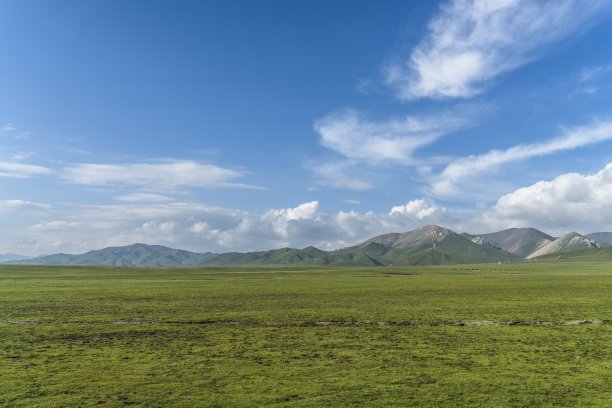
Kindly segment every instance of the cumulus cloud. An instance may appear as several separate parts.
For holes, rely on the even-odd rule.
[[[531,226],[555,233],[562,234],[572,231],[584,233],[600,231],[609,231],[612,227],[612,213],[610,206],[612,202],[612,162],[603,169],[593,175],[583,175],[575,173],[563,174],[551,181],[541,181],[500,197],[496,204],[485,211],[481,217],[482,224],[490,229],[501,228]]]
[[[52,173],[51,169],[41,166],[28,164],[0,161],[0,177],[19,178],[29,178],[33,176],[48,174]]]
[[[443,135],[462,128],[468,124],[473,113],[470,108],[461,107],[455,112],[441,112],[437,115],[416,117],[412,116],[381,121],[370,121],[362,114],[350,109],[342,112],[329,115],[315,122],[314,127],[321,137],[321,144],[350,159],[360,160],[375,164],[389,161],[407,164],[413,162],[412,155],[416,149],[430,144]]]
[[[603,10],[609,7],[609,0],[560,0],[550,1],[528,0],[452,0],[442,6],[439,13],[429,22],[427,35],[412,52],[408,61],[390,65],[387,70],[387,82],[397,88],[399,96],[404,99],[431,98],[468,98],[480,93],[487,82],[502,74],[513,70],[542,56],[542,47],[556,42],[574,34],[601,14]]]
[[[143,187],[156,190],[161,189],[171,189],[179,187],[225,187],[258,188],[250,185],[235,183],[230,181],[243,176],[242,172],[223,168],[210,164],[203,164],[188,160],[175,161],[159,163],[113,164],[100,164],[82,163],[65,167],[61,173],[62,177],[69,181],[77,184],[96,185],[130,185]]]
[[[441,196],[457,196],[465,193],[465,184],[477,179],[490,170],[498,168],[504,164],[533,157],[553,154],[561,151],[574,149],[612,139],[612,121],[600,121],[587,126],[577,127],[564,130],[561,136],[544,142],[532,144],[520,145],[504,150],[492,150],[485,154],[457,159],[451,163],[437,176],[432,181],[432,193]]]
[[[69,215],[51,218],[30,227],[22,228],[0,238],[0,243],[7,250],[23,253],[43,253],[62,252],[78,253],[93,249],[139,242],[165,245],[197,251],[236,251],[259,250],[284,247],[301,247],[312,245],[326,249],[332,249],[360,242],[375,235],[390,232],[402,232],[428,224],[450,225],[454,218],[445,209],[424,200],[415,200],[384,213],[345,211],[330,213],[321,212],[318,201],[304,203],[292,208],[272,209],[259,214],[193,203],[124,204],[93,206],[75,208]]]
[[[397,214],[405,216],[411,216],[417,219],[421,220],[435,214],[439,209],[438,207],[430,205],[423,199],[411,201],[404,205],[392,207],[391,214]]]

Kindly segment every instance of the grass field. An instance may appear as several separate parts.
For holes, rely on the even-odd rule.
[[[149,269],[98,267],[0,266],[0,406],[15,407],[141,406],[154,407],[364,406],[499,407],[611,407],[612,399],[612,263],[543,264],[505,264],[407,268],[265,269]]]

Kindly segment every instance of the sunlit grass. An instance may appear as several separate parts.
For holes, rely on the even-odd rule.
[[[141,268],[2,266],[0,274],[0,406],[94,406],[292,406],[610,406],[612,376],[612,264],[542,264],[522,263],[421,268],[247,269],[153,269]],[[566,324],[586,320],[597,324]]]

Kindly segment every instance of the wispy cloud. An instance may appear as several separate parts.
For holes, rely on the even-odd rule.
[[[578,76],[576,89],[569,95],[572,95],[577,93],[590,94],[598,93],[603,82],[606,81],[612,72],[612,63],[593,67],[588,67],[581,70]]]
[[[350,109],[339,113],[332,114],[315,122],[314,127],[321,137],[321,144],[350,159],[365,161],[374,164],[386,163],[390,161],[403,164],[414,164],[413,152],[419,148],[430,144],[443,135],[460,129],[468,125],[474,115],[471,108],[460,107],[456,110],[462,113],[445,111],[436,115],[408,116],[381,121],[373,121],[368,119],[362,114]]]
[[[488,170],[495,169],[505,164],[538,156],[553,154],[561,151],[574,149],[612,139],[612,121],[601,121],[590,125],[568,129],[559,137],[540,143],[520,145],[504,150],[492,150],[485,154],[457,159],[451,163],[437,176],[432,179],[432,192],[437,195],[444,196],[455,196],[463,194],[465,183],[477,178]]]
[[[35,155],[37,153],[31,152],[21,152],[13,154],[12,159],[15,160],[23,160]]]
[[[146,193],[134,193],[130,194],[116,196],[114,198],[120,201],[129,202],[158,202],[171,201],[171,198],[163,195],[158,194]]]
[[[311,166],[311,170],[319,177],[318,184],[339,188],[347,188],[353,190],[361,191],[375,188],[372,184],[362,180],[355,176],[356,171],[355,163],[343,160],[337,160]],[[352,175],[348,175],[347,173],[353,173]]]
[[[610,2],[605,0],[562,0],[550,1],[528,0],[502,0],[496,1],[474,0],[452,0],[442,6],[440,12],[428,24],[429,33],[412,52],[408,60],[388,65],[386,81],[395,87],[401,99],[434,98],[466,98],[481,93],[487,82],[504,73],[511,71],[544,55],[543,46],[559,41],[577,32],[610,8]]]
[[[584,68],[579,75],[579,82],[592,82],[597,80],[604,76],[605,76],[612,72],[612,64],[607,64],[605,65],[600,65],[600,66]]]
[[[53,173],[51,169],[41,166],[28,164],[0,161],[0,177],[19,178],[29,178],[33,176],[40,175],[48,174]]]
[[[223,187],[259,188],[255,186],[231,182],[244,174],[241,172],[220,167],[210,164],[204,164],[187,160],[181,160],[160,163],[104,164],[81,163],[65,167],[60,175],[67,180],[76,184],[97,185],[128,185],[137,186],[153,190],[165,190],[183,187],[204,187],[208,188]]]
[[[38,203],[24,200],[12,199],[14,200],[0,200],[0,212],[14,211],[15,212],[45,212],[51,208],[51,206],[47,204]]]
[[[21,140],[25,140],[30,139],[33,135],[33,133],[29,131],[24,131],[13,126],[13,125],[8,124],[0,127],[0,136],[4,135],[16,139]]]

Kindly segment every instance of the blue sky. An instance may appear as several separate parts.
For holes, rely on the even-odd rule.
[[[549,233],[612,231],[612,14],[612,2],[600,0],[400,1],[372,2],[350,1],[291,2],[279,1],[36,1],[2,0],[0,12],[0,251],[32,255],[60,252],[78,253],[108,246],[143,242],[201,251],[240,251],[312,245],[328,249],[356,243],[375,234],[406,231],[432,222],[462,232],[488,232],[511,227],[533,226]]]

